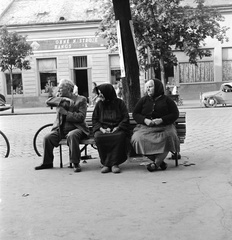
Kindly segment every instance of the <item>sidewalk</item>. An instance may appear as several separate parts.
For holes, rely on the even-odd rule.
[[[142,163],[147,160],[130,158],[121,166],[122,174],[101,174],[99,158],[96,150],[90,147],[93,159],[81,164],[83,172],[77,174],[67,167],[69,162],[68,151],[63,154],[64,168],[59,168],[59,155],[55,155],[54,168],[35,172],[34,167],[40,164],[43,159],[35,155],[32,148],[32,137],[36,128],[45,122],[49,122],[54,116],[50,115],[38,116],[30,113],[29,109],[22,111],[17,117],[9,115],[1,119],[13,147],[9,158],[0,159],[0,227],[0,239],[5,240],[61,240],[159,240],[231,240],[232,212],[232,163],[231,158],[232,134],[232,107],[205,108],[201,109],[197,102],[190,101],[179,107],[187,112],[187,132],[185,143],[181,145],[181,158],[177,168],[173,160],[167,158],[168,167],[166,171],[148,172]],[[36,113],[51,109],[42,108]]]

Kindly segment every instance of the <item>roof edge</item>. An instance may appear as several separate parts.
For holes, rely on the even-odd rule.
[[[2,25],[0,25],[0,27],[6,26],[9,27],[26,27],[37,26],[54,25],[62,25],[73,24],[77,23],[75,24],[91,23],[97,23],[101,22],[101,19],[95,19],[97,20],[92,20],[76,21],[64,21],[54,22],[38,23],[19,24]]]
[[[12,5],[15,0],[12,0],[2,12],[0,15],[0,20],[1,18],[8,10]]]

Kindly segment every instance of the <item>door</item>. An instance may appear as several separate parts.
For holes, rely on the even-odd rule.
[[[229,85],[224,85],[223,89],[222,90],[223,94],[223,98],[226,104],[232,104],[232,86],[228,84]]]
[[[89,93],[88,82],[88,78],[87,69],[80,69],[78,70],[74,70],[75,84],[76,84],[78,88],[78,92],[80,96],[81,95],[86,97],[88,102],[89,102]]]

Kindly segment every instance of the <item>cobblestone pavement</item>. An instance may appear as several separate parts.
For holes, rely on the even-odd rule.
[[[194,154],[194,151],[217,149],[221,151],[232,151],[232,107],[220,107],[211,109],[213,108],[179,109],[186,112],[187,132],[185,143],[181,145],[181,149],[182,155],[188,155],[188,151]],[[30,114],[28,115],[14,115],[0,116],[1,123],[0,127],[7,137],[8,137],[11,147],[10,157],[33,157],[35,154],[32,143],[34,135],[40,127],[48,123],[52,123],[54,120],[55,114]],[[96,151],[90,148],[88,149],[94,152]]]
[[[98,160],[88,161],[88,164],[82,164],[83,172],[75,173],[69,168],[59,169],[59,160],[55,160],[55,168],[36,172],[33,167],[40,163],[41,159],[35,155],[32,143],[33,137],[38,128],[47,123],[53,122],[55,114],[9,115],[0,116],[1,130],[8,136],[11,146],[11,152],[9,158],[0,159],[0,226],[0,239],[7,240],[57,240],[61,239],[68,240],[175,240],[230,240],[232,235],[232,200],[232,163],[231,159],[232,147],[232,107],[218,107],[213,109],[201,108],[180,108],[187,113],[187,133],[185,143],[181,145],[181,158],[179,167],[175,167],[174,162],[167,159],[168,165],[167,170],[150,173],[140,163],[141,159],[132,159],[122,165],[122,174],[101,174]],[[90,147],[90,153],[97,157],[97,152]],[[185,165],[185,161],[194,165]],[[63,157],[67,163],[67,157]]]
[[[10,157],[28,157],[35,156],[35,153],[33,149],[33,139],[34,135],[39,128],[45,124],[49,123],[53,123],[55,115],[53,114],[36,114],[34,115],[14,115],[0,116],[1,125],[0,127],[1,129],[5,134],[9,140],[11,149],[9,158]]]
[[[220,151],[231,151],[232,141],[232,107],[217,107],[219,108],[209,109],[205,108],[186,110],[187,126],[187,135],[185,143],[182,147],[182,150],[189,151],[190,149],[198,151],[215,148]]]

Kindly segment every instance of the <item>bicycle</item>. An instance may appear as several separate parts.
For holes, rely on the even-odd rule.
[[[34,150],[39,157],[41,157],[43,154],[44,149],[43,148],[43,140],[46,134],[50,133],[52,129],[53,124],[51,122],[40,127],[36,132],[33,139],[33,146]],[[91,111],[87,111],[87,118],[85,119],[90,119],[92,115],[92,109]],[[86,146],[85,146],[79,151],[83,152],[82,151],[86,150]],[[93,145],[92,147],[96,149],[95,145],[94,147]]]
[[[6,135],[0,130],[0,157],[4,157],[7,158],[9,156],[10,152],[10,144],[8,139]],[[10,106],[0,106],[0,111],[4,111],[9,109],[12,107]]]
[[[0,154],[1,158],[2,156],[6,158],[9,156],[10,150],[10,146],[9,141],[5,134],[0,130]]]
[[[46,134],[49,134],[47,133],[51,132],[52,126],[53,124],[51,123],[49,124],[47,124],[38,129],[34,136],[33,141],[33,147],[36,153],[39,157],[41,157],[43,153],[43,140]]]

